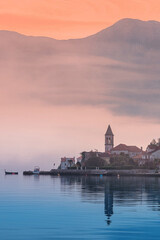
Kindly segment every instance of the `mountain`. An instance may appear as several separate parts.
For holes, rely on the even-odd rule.
[[[14,99],[23,95],[23,99],[35,99],[52,104],[83,104],[102,105],[109,109],[117,114],[136,115],[155,117],[159,117],[159,107],[160,99],[159,95],[160,83],[159,79],[160,43],[160,23],[155,21],[142,21],[134,19],[123,19],[113,25],[91,36],[81,39],[57,40],[45,37],[38,37],[26,36],[14,32],[4,31],[0,31],[0,55],[1,81],[3,81],[2,90],[13,93]]]
[[[18,54],[20,56],[24,55],[30,57],[35,57],[40,55],[57,54],[62,54],[66,53],[73,54],[84,54],[88,53],[98,55],[106,56],[115,59],[120,59],[134,61],[138,61],[143,59],[145,61],[150,61],[150,57],[148,55],[148,51],[152,50],[152,55],[154,50],[155,55],[153,60],[157,61],[159,58],[159,54],[157,54],[157,49],[159,52],[160,46],[160,23],[155,21],[147,21],[147,22],[134,19],[123,19],[114,24],[114,25],[86,38],[81,39],[67,40],[57,40],[45,37],[36,37],[26,36],[14,32],[4,31],[0,31],[0,50],[2,55],[5,56],[6,52],[10,57]]]
[[[57,40],[45,37],[36,37],[26,36],[14,32],[4,31],[0,31],[0,50],[2,55],[6,58],[6,53],[11,57],[15,57],[21,56],[31,58],[42,55],[42,56],[50,54],[62,54],[66,53],[73,54],[80,54],[80,55],[88,53],[91,54],[104,56],[115,59],[119,60],[128,61],[134,61],[138,62],[145,61],[159,61],[159,54],[157,54],[157,50],[159,53],[160,45],[160,23],[155,21],[150,21],[146,22],[134,19],[123,19],[116,23],[112,26],[101,31],[93,35],[83,39],[67,40]],[[151,60],[147,53],[151,50],[154,55]]]
[[[88,37],[88,38],[106,41],[106,40],[111,41],[129,41],[142,43],[142,41],[146,43],[151,43],[152,41],[156,41],[160,39],[160,22],[152,21],[143,21],[135,19],[122,19],[110,27],[106,29],[105,29],[98,33]]]

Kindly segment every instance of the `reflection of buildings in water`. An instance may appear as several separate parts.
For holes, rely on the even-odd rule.
[[[41,177],[37,174],[35,174],[34,177],[34,181],[39,181],[39,177]]]
[[[80,185],[81,187],[82,183],[82,179],[81,176],[62,176],[60,177],[61,185],[64,186],[71,186]]]
[[[105,202],[104,201],[104,180],[99,177],[95,177],[89,176],[91,177],[83,177],[82,182],[81,193],[82,201],[85,202],[94,203],[96,204]]]
[[[82,179],[81,176],[60,176],[60,186],[61,192],[71,194],[73,194],[73,192],[80,192],[81,190],[82,183]]]
[[[104,201],[105,215],[107,216],[107,220],[106,221],[109,226],[111,223],[110,217],[113,215],[113,191],[111,187],[107,185],[106,187],[105,185],[105,196]]]
[[[153,211],[160,211],[160,178],[138,177],[120,177],[119,179],[112,177],[107,177],[99,178],[101,177],[80,176],[74,177],[76,176],[66,176],[60,177],[61,185],[61,189],[63,192],[67,192],[71,195],[75,190],[82,202],[86,202],[96,204],[100,204],[104,202],[104,212],[107,217],[106,221],[109,226],[111,223],[111,219],[113,214],[113,205],[118,206],[133,207],[137,205],[148,204],[149,208],[152,208]]]

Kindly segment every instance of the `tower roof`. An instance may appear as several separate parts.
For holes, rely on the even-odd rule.
[[[106,135],[110,135],[114,136],[111,128],[109,124],[108,127],[108,128],[105,134]]]

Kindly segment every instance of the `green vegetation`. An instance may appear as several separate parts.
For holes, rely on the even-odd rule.
[[[83,160],[82,165],[83,168],[92,169],[97,169],[95,168],[110,170],[119,170],[142,169],[148,169],[153,170],[160,169],[160,159],[156,159],[153,161],[146,161],[145,164],[140,166],[138,161],[132,159],[129,155],[122,153],[118,155],[111,155],[110,160],[108,163],[104,158],[98,157],[96,157],[94,151],[93,154],[91,152],[91,157],[87,160],[85,162],[84,154],[82,153]],[[153,143],[155,142],[153,141],[152,141]],[[77,167],[79,167],[78,165]]]
[[[107,162],[101,158],[99,157],[92,157],[88,159],[85,163],[85,167],[90,168],[98,168],[96,167],[101,168],[107,167]]]
[[[123,167],[128,166],[133,167],[137,166],[137,164],[133,159],[129,157],[129,155],[121,153],[120,155],[115,155],[111,156],[110,160],[110,164],[113,168],[113,166],[119,167]]]
[[[85,161],[85,167],[92,169],[97,167],[101,169],[132,169],[138,166],[137,163],[134,162],[132,158],[125,154],[121,154],[119,155],[115,155],[111,156],[110,160],[110,164],[106,163],[108,162],[103,159],[104,158],[96,157],[92,157]]]

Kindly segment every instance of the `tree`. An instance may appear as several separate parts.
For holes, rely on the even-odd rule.
[[[113,155],[110,159],[110,164],[113,166],[123,166],[130,165],[135,166],[136,164],[133,159],[129,157],[129,155],[123,153],[119,155]]]
[[[99,167],[97,168],[102,168],[107,166],[107,162],[103,159],[99,157],[93,157],[89,158],[85,163],[85,166],[89,168],[89,167],[94,168]]]
[[[151,145],[152,145],[156,146],[157,144],[156,140],[154,139],[153,139],[150,144]]]
[[[79,162],[77,162],[76,165],[76,167],[80,168],[81,167],[81,163]]]

